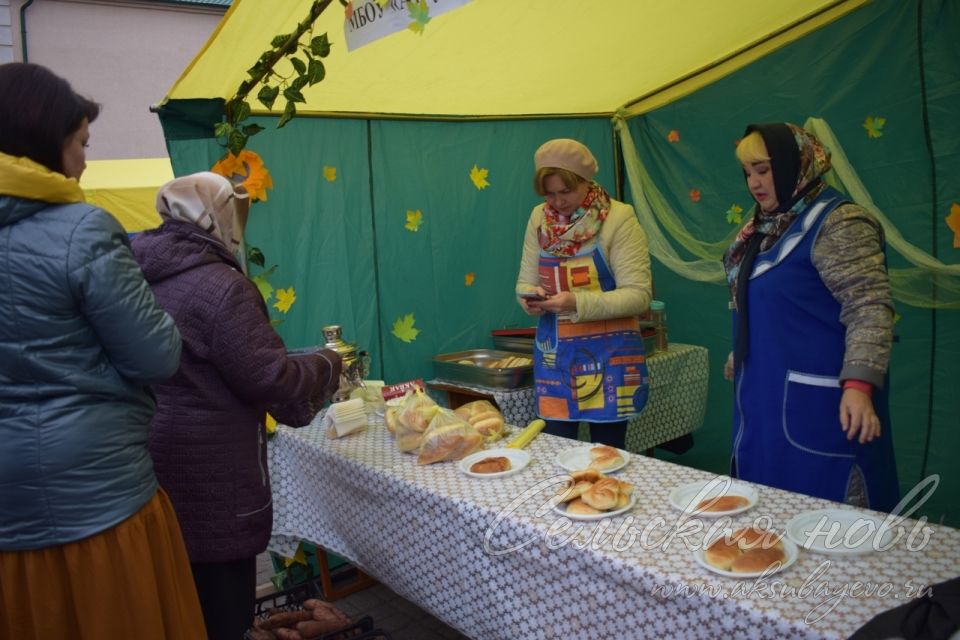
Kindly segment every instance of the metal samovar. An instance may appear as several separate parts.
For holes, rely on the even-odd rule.
[[[322,328],[325,341],[325,348],[335,351],[341,356],[342,368],[338,388],[332,398],[332,402],[340,402],[350,399],[351,394],[355,389],[364,388],[363,380],[367,376],[369,367],[369,356],[367,352],[359,350],[356,344],[347,342],[342,339],[342,329],[340,325],[330,325]]]

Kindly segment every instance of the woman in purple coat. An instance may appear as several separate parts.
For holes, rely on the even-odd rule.
[[[272,501],[267,462],[264,420],[267,410],[285,425],[307,425],[338,385],[341,363],[337,353],[325,349],[309,355],[291,356],[270,324],[265,302],[236,259],[249,205],[245,191],[217,174],[205,172],[178,178],[160,188],[156,204],[164,223],[157,229],[145,232],[133,240],[133,251],[160,305],[174,318],[184,340],[180,369],[169,381],[153,387],[159,405],[151,427],[149,447],[160,483],[173,502],[188,550],[210,640],[241,638],[251,621],[255,599],[256,556],[265,550],[272,528]]]

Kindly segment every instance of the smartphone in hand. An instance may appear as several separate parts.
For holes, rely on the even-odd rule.
[[[528,302],[541,302],[546,300],[546,298],[534,292],[526,293],[519,294],[519,297],[523,299]]]

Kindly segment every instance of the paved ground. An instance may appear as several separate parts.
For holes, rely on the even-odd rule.
[[[335,601],[334,604],[354,620],[367,616],[373,617],[375,627],[387,632],[393,640],[470,640],[468,638],[412,603],[402,598],[383,585],[377,584]],[[268,554],[262,554],[258,559],[258,595],[263,595],[274,591],[269,579],[273,572],[273,567]]]

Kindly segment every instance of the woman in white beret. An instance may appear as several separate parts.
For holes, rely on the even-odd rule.
[[[534,190],[545,199],[532,210],[526,230],[522,258],[516,288],[519,303],[528,314],[540,317],[535,340],[535,385],[538,415],[548,422],[544,432],[576,440],[580,421],[590,422],[591,440],[622,448],[625,443],[627,420],[641,411],[647,400],[649,381],[638,316],[648,309],[652,292],[647,240],[631,205],[614,200],[594,178],[599,165],[587,146],[573,139],[553,139],[542,145],[535,154]]]

